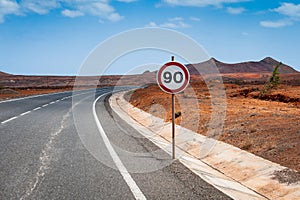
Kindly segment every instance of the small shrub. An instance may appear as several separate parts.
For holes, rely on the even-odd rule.
[[[177,111],[179,112],[175,112],[175,118],[177,118],[181,116],[181,111]]]
[[[241,147],[242,150],[249,150],[251,148],[252,144],[250,143],[244,143]]]
[[[242,142],[240,147],[242,150],[246,150],[246,151],[250,149],[251,149],[252,145],[252,139],[247,135],[245,135]]]

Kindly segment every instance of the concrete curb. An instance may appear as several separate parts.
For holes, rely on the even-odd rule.
[[[287,168],[249,153],[231,145],[209,138],[191,131],[182,127],[176,125],[176,155],[179,161],[189,168],[203,179],[215,187],[234,199],[299,199],[300,195],[300,183],[290,185],[281,183],[272,178],[275,171],[286,169]],[[114,93],[110,99],[110,104],[112,108],[120,117],[159,147],[171,154],[171,136],[170,132],[171,128],[171,124],[165,122],[161,119],[153,116],[133,106],[124,99],[125,92]],[[204,155],[199,152],[206,152]],[[206,146],[210,149],[205,149]]]

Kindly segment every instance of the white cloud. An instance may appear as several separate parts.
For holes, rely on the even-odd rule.
[[[129,3],[137,1],[138,0],[117,0],[120,2]]]
[[[241,7],[235,7],[237,8],[231,7],[227,7],[227,12],[231,14],[240,14],[246,11],[245,8]]]
[[[164,3],[174,6],[187,6],[198,7],[215,6],[221,6],[223,4],[230,3],[234,3],[250,1],[252,0],[163,0]]]
[[[19,1],[9,0],[0,0],[0,22],[3,22],[6,15],[12,14],[16,15],[21,14],[25,15],[29,13],[35,13],[43,15],[47,14],[53,10],[59,10],[63,16],[72,17],[72,18],[87,15],[96,16],[100,18],[100,21],[104,20],[108,20],[114,22],[118,21],[124,18],[116,11],[114,7],[110,5],[110,0],[92,0],[94,1],[88,0],[23,0]],[[133,2],[133,0],[119,0],[119,1],[128,3]]]
[[[269,28],[278,28],[288,26],[294,24],[289,20],[279,20],[277,21],[261,21],[260,24],[261,26]]]
[[[175,18],[170,18],[169,21],[181,21],[185,20],[181,17],[173,17]]]
[[[105,16],[106,14],[110,14],[114,12],[114,8],[108,4],[100,2],[97,2],[93,3],[85,3],[87,4],[77,6],[78,9],[82,12],[88,13],[88,14],[96,16]]]
[[[18,15],[20,14],[19,10],[19,6],[15,1],[5,0],[0,0],[0,23],[3,23],[4,21],[4,17],[7,15],[11,14]]]
[[[179,23],[175,23],[167,22],[162,24],[159,26],[166,28],[174,28],[172,29],[181,28],[186,28],[190,27],[190,25],[182,21],[177,22]]]
[[[190,17],[190,20],[195,21],[200,21],[200,18],[196,17]]]
[[[293,23],[299,21],[300,19],[300,4],[286,3],[282,3],[279,7],[271,10],[271,11],[276,12],[282,15],[285,15],[286,17],[287,18],[276,21],[264,21],[260,22],[260,25],[264,27],[273,28],[278,28],[293,25]]]
[[[300,18],[300,4],[297,5],[292,3],[282,3],[281,6],[275,9],[273,9],[273,11],[293,18],[293,17]]]
[[[118,13],[113,13],[111,14],[107,17],[110,21],[115,22],[122,20],[124,17],[119,15]]]
[[[49,13],[50,10],[60,7],[58,0],[38,0],[40,1],[34,0],[23,0],[20,2],[20,6],[24,9],[30,12],[33,12],[39,14],[45,14]]]
[[[161,27],[168,28],[187,28],[191,26],[183,21],[185,20],[181,17],[175,17],[173,18],[169,18],[167,22],[160,25]]]
[[[61,12],[62,14],[62,15],[73,18],[75,17],[84,16],[84,13],[81,12],[77,10],[72,10],[66,9]]]
[[[158,25],[154,22],[150,22],[150,23],[145,26],[147,27],[158,27]]]
[[[181,17],[173,17],[175,18],[170,18],[164,23],[158,24],[154,22],[150,22],[146,27],[159,27],[175,29],[180,28],[187,28],[191,26],[183,21],[185,20]]]
[[[116,12],[115,11],[114,7],[104,2],[92,2],[94,3],[89,3],[81,4],[78,6],[75,7],[79,10],[79,11],[88,15],[97,16],[104,19],[115,22],[120,20],[123,19],[123,16]]]
[[[173,29],[178,28],[178,25],[174,23],[168,22],[161,24],[160,27],[169,28]]]

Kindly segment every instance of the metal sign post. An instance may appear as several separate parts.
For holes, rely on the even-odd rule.
[[[181,92],[186,88],[188,84],[190,79],[190,75],[188,70],[185,66],[180,63],[174,61],[174,56],[171,57],[171,62],[169,62],[163,65],[159,70],[157,74],[157,82],[159,86],[163,91],[172,95],[172,158],[175,159],[175,106],[175,94]]]
[[[175,95],[176,94],[172,93],[172,159],[175,159]],[[171,59],[171,61],[174,61],[174,56],[172,56]]]

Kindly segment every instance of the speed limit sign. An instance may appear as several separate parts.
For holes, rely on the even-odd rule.
[[[189,82],[190,78],[190,75],[188,70],[185,66],[180,63],[172,61],[163,65],[159,70],[157,74],[157,82],[159,86],[163,91],[167,93],[174,94],[182,92],[187,86]]]

